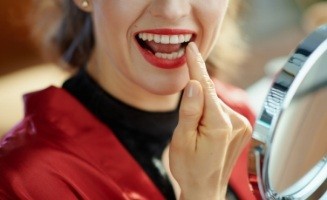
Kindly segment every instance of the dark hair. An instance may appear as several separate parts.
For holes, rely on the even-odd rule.
[[[45,57],[53,61],[58,62],[58,60],[63,61],[70,66],[75,67],[80,67],[86,64],[94,46],[93,24],[90,14],[79,9],[72,0],[54,0],[50,1],[44,0],[35,0],[34,3],[36,10],[31,15],[32,35],[34,40],[39,44],[41,52]]]
[[[93,26],[91,16],[89,13],[84,12],[77,7],[72,0],[67,0],[63,2],[63,18],[61,22],[57,33],[54,38],[55,42],[58,46],[59,53],[61,54],[63,59],[69,64],[73,66],[80,66],[85,65],[89,58],[94,45]]]

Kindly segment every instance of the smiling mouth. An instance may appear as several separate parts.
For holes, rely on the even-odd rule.
[[[139,33],[135,36],[137,41],[142,48],[146,51],[150,52],[156,57],[160,59],[171,60],[179,59],[179,58],[183,57],[185,53],[185,49],[188,43],[194,40],[194,35],[189,33],[187,34],[171,34],[167,35],[148,33],[142,32],[140,33]]]

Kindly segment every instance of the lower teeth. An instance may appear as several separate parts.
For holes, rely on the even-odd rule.
[[[165,53],[156,52],[155,55],[156,57],[166,59],[171,60],[179,58],[183,56],[185,51],[185,48],[180,49],[178,52],[169,53],[171,54]]]

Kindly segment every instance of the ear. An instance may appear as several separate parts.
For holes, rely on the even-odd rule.
[[[86,12],[92,12],[93,8],[93,4],[92,0],[73,0],[76,6],[82,10]]]

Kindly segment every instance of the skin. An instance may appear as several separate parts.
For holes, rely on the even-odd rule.
[[[96,81],[114,96],[126,103],[141,109],[151,111],[165,111],[174,109],[177,104],[180,92],[186,85],[189,80],[189,74],[187,65],[171,70],[162,69],[155,67],[149,63],[143,58],[138,49],[134,38],[134,34],[143,30],[160,28],[183,29],[194,31],[196,34],[196,43],[199,47],[203,55],[207,57],[216,39],[224,16],[226,11],[228,0],[205,0],[205,2],[196,0],[135,0],[131,1],[127,0],[89,0],[90,5],[86,8],[82,8],[80,0],[75,0],[77,5],[88,12],[92,13],[95,29],[96,46],[93,56],[88,66],[88,70],[91,75]]]
[[[75,0],[76,5],[85,11],[91,12],[94,21],[96,42],[95,49],[87,68],[91,76],[108,92],[122,101],[139,109],[151,111],[168,111],[176,108],[181,91],[185,89],[181,104],[179,122],[174,132],[169,151],[169,164],[171,172],[178,184],[180,191],[180,199],[224,199],[229,178],[232,168],[238,156],[250,137],[251,127],[246,119],[229,108],[217,96],[213,84],[208,75],[203,59],[207,58],[215,42],[228,5],[228,0],[126,0],[89,0],[89,7],[81,7],[81,0]],[[187,29],[196,32],[196,40],[189,44],[186,50],[187,61],[183,66],[173,69],[163,69],[153,66],[142,57],[136,46],[134,35],[139,31],[157,28]]]
[[[175,130],[170,147],[170,151],[169,160],[171,173],[181,187],[181,192],[180,199],[224,199],[226,192],[230,175],[236,161],[243,148],[251,138],[252,129],[247,119],[234,111],[225,104],[217,97],[214,85],[208,74],[205,64],[199,51],[194,43],[190,43],[187,48],[187,62],[189,67],[191,79],[185,89],[182,100],[180,111],[179,122]]]

